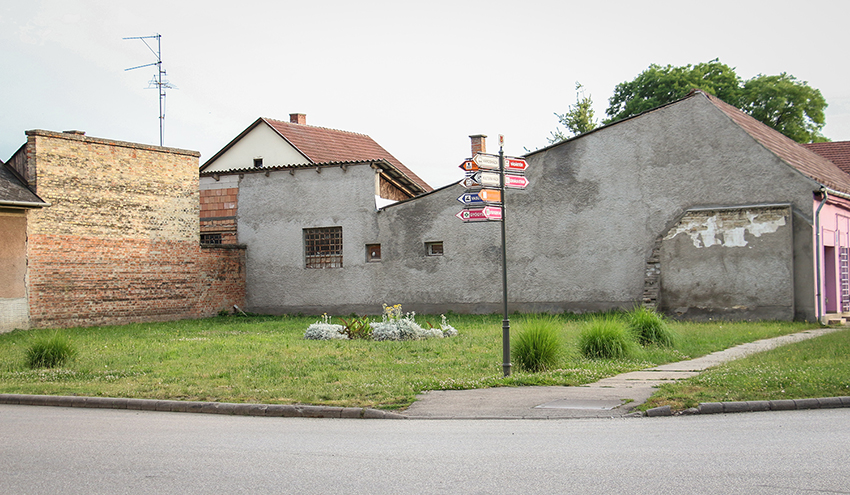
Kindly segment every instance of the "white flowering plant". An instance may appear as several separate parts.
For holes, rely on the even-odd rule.
[[[451,337],[455,336],[459,333],[455,328],[448,324],[445,316],[441,315],[442,322],[438,328],[428,323],[429,329],[422,328],[415,320],[415,312],[403,313],[400,303],[389,307],[385,303],[383,307],[382,320],[378,322],[371,322],[365,317],[355,318],[350,321],[342,320],[345,325],[332,324],[328,315],[324,314],[321,320],[309,326],[303,338],[315,340],[348,339],[357,338],[379,341],[396,341]]]
[[[305,332],[304,339],[311,340],[325,340],[346,339],[350,338],[344,332],[345,327],[342,325],[330,323],[331,319],[326,313],[322,315],[321,320],[310,325]]]

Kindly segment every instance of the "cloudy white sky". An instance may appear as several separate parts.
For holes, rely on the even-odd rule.
[[[309,124],[368,134],[430,184],[439,187],[462,178],[458,164],[469,155],[469,134],[488,134],[489,151],[497,151],[497,134],[506,135],[505,153],[515,155],[544,146],[557,123],[554,112],[564,113],[575,100],[574,82],[580,81],[594,100],[596,115],[602,118],[615,84],[632,79],[651,64],[686,65],[718,58],[745,79],[761,74],[789,73],[821,90],[829,104],[824,135],[834,140],[850,140],[850,64],[846,63],[849,1],[683,1],[463,1],[294,1],[26,0],[0,3],[0,112],[0,159],[7,160],[25,141],[25,129],[82,130],[91,136],[153,144],[159,144],[158,99],[156,89],[146,89],[156,69],[123,70],[156,61],[142,41],[121,38],[162,34],[162,57],[169,81],[179,89],[167,91],[165,145],[200,151],[202,164],[259,116],[288,120],[289,112],[306,113]]]

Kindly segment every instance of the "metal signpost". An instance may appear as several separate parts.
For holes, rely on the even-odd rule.
[[[525,189],[530,182],[522,175],[529,166],[523,158],[505,157],[503,151],[504,137],[499,134],[499,155],[479,153],[472,158],[463,162],[460,166],[467,174],[466,178],[460,182],[468,190],[457,199],[465,208],[455,216],[465,222],[498,221],[501,225],[501,243],[503,302],[503,323],[502,327],[503,355],[503,368],[504,376],[511,376],[510,349],[510,324],[508,314],[506,236],[506,221],[505,192],[506,188],[517,189]],[[488,189],[484,187],[498,187],[498,189]]]

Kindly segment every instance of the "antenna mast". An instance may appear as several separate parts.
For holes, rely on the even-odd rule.
[[[161,50],[161,36],[158,32],[155,36],[131,37],[125,37],[124,40],[137,39],[142,40],[156,57],[156,62],[125,69],[127,71],[152,66],[157,66],[157,72],[149,82],[148,89],[157,88],[159,95],[159,110],[160,132],[160,146],[163,146],[164,128],[165,113],[164,111],[165,105],[166,89],[178,89],[164,78],[167,72],[162,68]],[[157,51],[153,50],[146,40],[155,38],[157,41]]]

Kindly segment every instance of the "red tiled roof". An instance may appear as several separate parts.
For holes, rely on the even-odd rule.
[[[701,91],[694,91],[689,97],[695,95],[702,95],[728,116],[739,126],[770,151],[805,175],[825,186],[841,192],[850,194],[850,176],[839,168],[831,161],[803,146],[745,113],[737,108]]]
[[[803,144],[804,147],[831,161],[846,173],[850,174],[850,141],[840,141],[838,142],[833,142],[813,143]]]
[[[350,132],[263,118],[262,120],[276,131],[310,160],[315,163],[365,161],[384,159],[426,192],[434,190],[429,185],[406,167],[397,159],[367,135]]]

